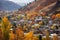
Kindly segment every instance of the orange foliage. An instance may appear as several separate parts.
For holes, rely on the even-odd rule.
[[[19,26],[16,31],[17,36],[18,38],[16,39],[20,40],[23,40],[24,38],[24,33]]]
[[[27,17],[35,16],[39,14],[35,11],[27,11],[26,14],[27,12]]]
[[[58,17],[56,18],[60,18],[60,13],[59,13],[55,15]]]
[[[56,17],[56,15],[52,15],[52,19],[55,19]]]
[[[33,31],[31,31],[25,35],[25,40],[30,40],[31,39],[32,40],[33,35]]]
[[[2,31],[0,27],[0,40],[2,40]]]
[[[15,40],[15,35],[12,30],[11,33],[9,35],[9,40]]]

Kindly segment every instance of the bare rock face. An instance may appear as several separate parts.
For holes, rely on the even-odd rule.
[[[60,0],[57,0],[56,4],[54,6],[51,10],[48,11],[48,13],[55,13],[53,14],[58,13],[60,13]]]
[[[35,1],[29,4],[23,8],[22,8],[18,10],[24,12],[22,11],[27,11],[30,10],[28,11],[33,10],[37,10],[38,11],[44,7],[49,5],[57,1],[58,0],[35,0]]]

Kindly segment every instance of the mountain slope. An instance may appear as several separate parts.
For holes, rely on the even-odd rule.
[[[29,4],[23,8],[21,9],[19,9],[19,11],[26,12],[27,11],[34,10],[38,11],[45,7],[46,6],[47,6],[57,1],[58,0],[35,0],[35,1]]]
[[[21,6],[13,2],[9,1],[0,1],[0,10],[4,11],[8,10],[9,11],[17,10],[17,9],[21,8]]]

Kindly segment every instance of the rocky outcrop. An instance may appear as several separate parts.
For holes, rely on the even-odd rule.
[[[32,10],[38,11],[46,6],[48,6],[48,5],[53,3],[57,1],[58,0],[35,0],[35,1],[22,8],[18,10],[24,12]]]

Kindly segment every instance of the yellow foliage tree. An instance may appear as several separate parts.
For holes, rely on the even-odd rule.
[[[15,40],[15,33],[14,35],[13,31],[12,29],[9,35],[9,40]]]
[[[32,37],[34,38],[31,40],[40,40],[36,37]]]
[[[23,40],[24,38],[24,33],[20,27],[21,26],[17,27],[16,33],[17,39],[18,40]]]
[[[46,31],[46,40],[50,40],[49,35],[49,31],[48,30],[44,30]]]
[[[1,28],[2,30],[3,39],[1,40],[9,40],[9,34],[11,26],[11,24],[7,18],[5,17],[3,18],[2,19],[2,24],[1,22],[2,26]]]
[[[31,31],[25,35],[25,40],[32,40],[33,36],[33,31]]]

